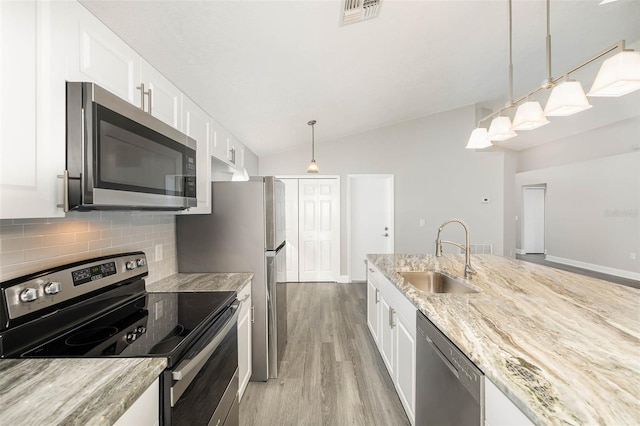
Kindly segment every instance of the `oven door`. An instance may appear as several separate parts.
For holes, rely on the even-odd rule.
[[[222,324],[214,324],[175,367],[166,371],[163,376],[163,425],[182,425],[197,426],[238,424],[238,405],[237,401],[238,381],[237,321],[239,312],[240,302],[235,301],[221,320]]]

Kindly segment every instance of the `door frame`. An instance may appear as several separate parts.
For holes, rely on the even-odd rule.
[[[392,205],[390,211],[391,221],[391,225],[394,229],[391,233],[391,245],[395,248],[395,185],[394,174],[347,174],[347,185],[346,216],[347,224],[346,222],[347,244],[347,276],[348,282],[351,282],[351,267],[352,263],[351,254],[351,247],[352,243],[351,232],[351,198],[352,194],[351,183],[353,180],[358,178],[385,177],[390,178],[391,182],[390,194],[392,201]]]
[[[542,217],[543,223],[542,237],[543,245],[543,252],[539,254],[547,255],[546,220],[547,184],[537,184],[533,185],[522,185],[522,215],[521,238],[522,250],[523,254],[528,254],[528,249],[526,234],[527,227],[530,219],[527,218],[525,206],[528,192],[532,190],[543,191],[543,213]]]

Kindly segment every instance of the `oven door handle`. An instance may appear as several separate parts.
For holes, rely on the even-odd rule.
[[[236,326],[236,323],[242,303],[236,300],[229,307],[235,311],[231,318],[227,321],[223,327],[210,343],[193,358],[180,363],[172,373],[172,379],[177,382],[188,378],[193,379],[197,373],[216,350],[231,329]],[[183,386],[174,386],[171,390],[171,402],[173,407],[188,385]],[[176,391],[176,387],[182,389],[182,391]]]

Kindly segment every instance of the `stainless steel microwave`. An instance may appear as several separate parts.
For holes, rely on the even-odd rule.
[[[65,210],[180,210],[196,206],[196,141],[133,105],[93,83],[81,82],[66,82],[66,170],[64,176]]]

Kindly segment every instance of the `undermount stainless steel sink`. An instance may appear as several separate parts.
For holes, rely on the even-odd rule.
[[[446,274],[435,271],[423,271],[419,272],[398,272],[407,282],[420,291],[428,293],[449,293],[454,294],[477,293],[478,291],[457,279]]]

